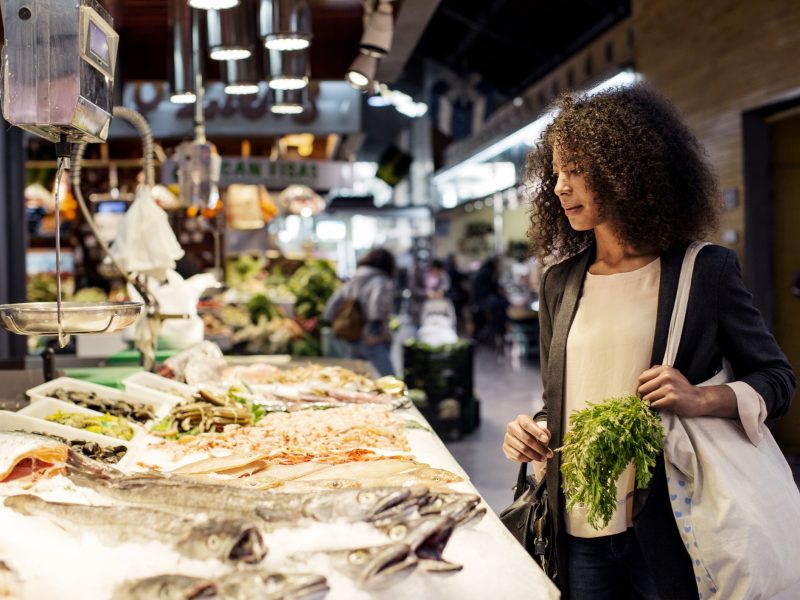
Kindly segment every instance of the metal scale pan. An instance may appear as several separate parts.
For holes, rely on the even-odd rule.
[[[6,41],[2,51],[2,109],[7,121],[41,137],[62,144],[67,150],[56,151],[59,157],[56,181],[60,181],[61,169],[68,168],[70,143],[105,142],[113,110],[112,92],[119,37],[106,10],[95,0],[41,0],[31,3],[27,0],[0,0]],[[92,334],[118,331],[132,324],[142,312],[143,304],[135,302],[111,303],[85,303],[61,302],[59,252],[59,199],[56,195],[57,302],[7,304],[0,306],[0,327],[16,334],[57,336],[63,347],[69,334]]]
[[[109,333],[119,331],[134,323],[142,311],[143,304],[138,302],[100,303],[65,302],[61,304],[61,333],[65,335]],[[16,334],[25,335],[50,335],[55,336],[59,335],[58,308],[57,302],[35,302],[0,305],[0,327]]]

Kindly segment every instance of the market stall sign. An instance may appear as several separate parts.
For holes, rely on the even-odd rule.
[[[236,183],[264,184],[269,190],[280,190],[292,184],[304,184],[316,190],[326,191],[335,188],[351,188],[353,183],[353,168],[351,163],[343,161],[317,161],[313,160],[293,161],[275,161],[265,158],[222,157],[219,186],[225,186]],[[177,183],[177,162],[171,159],[162,164],[162,182],[166,184]]]
[[[209,83],[205,91],[204,111],[207,135],[212,138],[233,138],[282,135],[292,133],[311,133],[317,135],[358,133],[361,129],[361,94],[343,81],[321,81],[310,94],[306,111],[297,115],[276,115],[271,112],[266,85],[256,95],[242,96],[225,95],[222,83]],[[123,90],[123,105],[136,110],[145,116],[152,129],[155,138],[185,138],[193,135],[194,104],[181,105],[170,102],[168,84],[160,81],[127,83]],[[109,138],[136,137],[135,129],[113,120]]]

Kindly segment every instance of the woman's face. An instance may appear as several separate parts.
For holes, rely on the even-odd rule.
[[[574,161],[567,162],[562,158],[562,154],[557,146],[553,150],[553,174],[556,179],[554,190],[560,201],[563,210],[573,229],[577,231],[588,231],[603,223],[604,219],[600,215],[599,207],[596,202],[594,192],[588,187],[585,176]]]

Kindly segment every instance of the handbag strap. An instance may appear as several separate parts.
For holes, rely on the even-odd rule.
[[[687,248],[682,263],[677,292],[669,327],[665,353],[662,364],[668,366],[673,366],[676,359],[686,315],[695,261],[698,253],[708,242],[693,241]]]
[[[526,484],[527,474],[527,463],[522,462],[520,466],[516,485],[514,488],[514,500],[517,500],[522,493],[524,492]]]

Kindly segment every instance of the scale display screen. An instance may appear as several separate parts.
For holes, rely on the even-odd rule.
[[[94,21],[90,20],[88,27],[88,52],[107,69],[110,65],[109,45],[107,35]]]

